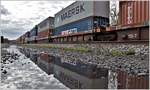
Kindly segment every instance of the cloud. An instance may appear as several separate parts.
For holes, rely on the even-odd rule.
[[[1,23],[6,24],[10,23],[9,22],[9,20],[1,20]]]
[[[2,4],[0,7],[1,15],[9,15],[10,13]]]
[[[57,9],[58,9],[58,6],[52,5],[52,8]]]
[[[1,29],[2,35],[5,37],[9,38],[11,40],[15,39],[22,34],[26,32],[29,28],[26,28],[30,26],[30,22],[28,21],[23,20],[25,21],[22,20],[22,22],[7,20],[2,20]]]
[[[19,36],[32,29],[35,25],[39,23],[45,19],[50,16],[54,16],[54,14],[55,14],[63,8],[69,5],[75,1],[1,1],[1,10],[2,14],[1,19],[1,27],[2,35],[3,35],[11,40],[13,39],[17,39]]]
[[[10,39],[11,40],[15,39],[22,34],[26,32],[23,32],[24,30],[23,26],[22,28],[13,26],[7,26],[9,27],[5,27],[5,28],[1,30],[3,36]],[[2,25],[2,27],[3,27],[3,26]]]

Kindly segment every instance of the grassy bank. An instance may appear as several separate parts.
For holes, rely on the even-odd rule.
[[[25,44],[21,46],[27,47],[36,48],[37,47],[42,48],[46,48],[59,49],[66,51],[72,51],[84,53],[91,52],[91,50],[87,48],[81,47],[63,47],[54,45],[44,44]]]

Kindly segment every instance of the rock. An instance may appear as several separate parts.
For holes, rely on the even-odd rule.
[[[13,63],[13,61],[10,61],[10,63]]]
[[[7,71],[5,70],[3,70],[2,73],[7,74]]]

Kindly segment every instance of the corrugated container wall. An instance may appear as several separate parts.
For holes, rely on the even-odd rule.
[[[38,35],[37,39],[40,40],[40,39],[44,39],[48,38],[48,37],[54,28],[54,17],[48,17],[48,18],[44,20],[39,24],[38,25]]]
[[[28,42],[29,40],[30,32],[29,31],[24,34],[25,42]]]
[[[87,32],[91,30],[92,30],[93,26],[92,28],[93,24],[93,18],[92,17],[90,18],[86,18],[75,22],[64,25],[59,27],[55,28],[54,35],[65,35],[70,33],[72,29],[73,34],[74,33],[81,32]]]
[[[46,31],[42,31],[38,33],[38,39],[44,39],[48,38],[50,32],[48,31],[50,30],[44,30]]]
[[[108,18],[98,17],[88,17],[83,19],[67,24],[63,25],[59,27],[55,28],[54,34],[52,34],[56,36],[57,35],[65,35],[73,33],[83,33],[92,32],[93,28],[94,28],[106,25],[109,23],[109,19]]]
[[[92,16],[99,16],[107,18],[109,18],[109,7],[110,9],[109,5],[109,1],[105,1],[101,0],[103,1],[94,1],[94,12],[93,10],[94,15]]]
[[[36,39],[38,32],[37,34],[38,30],[37,24],[30,32],[30,41],[32,41]]]
[[[37,26],[35,26],[30,32],[30,37],[35,36],[37,36]]]
[[[119,10],[120,8],[119,13],[119,22],[118,24],[123,26],[130,25],[135,25],[145,23],[149,21],[149,1],[120,1]]]
[[[81,19],[91,16],[98,16],[107,17],[108,19],[109,15],[109,1],[77,1],[73,3],[67,7],[56,14],[55,15],[55,28],[69,23],[80,20]]]
[[[38,33],[49,29],[53,29],[54,27],[54,17],[49,17],[43,21],[39,24],[38,25]]]
[[[118,73],[117,77],[118,85],[118,89],[148,89],[149,87],[149,75],[129,75],[127,72],[123,71],[119,71],[116,73]]]

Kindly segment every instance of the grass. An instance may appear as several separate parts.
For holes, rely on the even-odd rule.
[[[135,54],[135,50],[132,48],[131,48],[126,51],[113,50],[110,52],[112,56],[120,56],[133,55]]]
[[[129,50],[124,53],[127,55],[134,55],[135,54],[135,50],[132,48],[129,49]]]
[[[82,53],[87,52],[91,52],[91,50],[86,48],[80,47],[78,48],[63,48],[63,50],[68,51],[74,51],[78,52],[78,51]]]
[[[112,56],[123,56],[123,53],[120,51],[117,50],[113,50],[110,52]]]
[[[43,44],[24,44],[23,46],[34,48],[34,47],[47,48],[60,49],[64,50],[65,51],[73,51],[77,52],[86,53],[91,52],[91,50],[87,48],[79,47],[74,48],[70,47],[61,47],[53,45]]]

